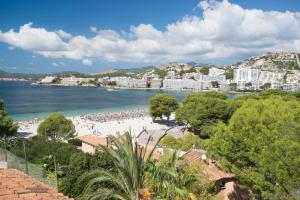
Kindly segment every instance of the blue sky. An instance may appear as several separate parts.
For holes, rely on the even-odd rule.
[[[144,66],[172,61],[185,62],[192,61],[208,63],[233,63],[252,55],[258,55],[267,51],[299,51],[300,38],[299,34],[300,24],[300,1],[294,0],[254,0],[206,1],[186,0],[118,0],[90,0],[86,1],[78,0],[42,0],[0,0],[0,69],[13,72],[37,73],[41,72],[76,71],[92,73],[114,68],[120,68]],[[279,24],[286,24],[281,28]],[[19,30],[23,25],[23,31]]]

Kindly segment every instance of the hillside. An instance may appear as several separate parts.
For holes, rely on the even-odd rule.
[[[280,52],[276,53],[268,53],[264,55],[255,57],[252,57],[248,59],[243,62],[240,62],[233,66],[236,68],[255,68],[268,71],[275,71],[284,72],[290,70],[300,70],[300,64],[299,60],[300,58],[300,54],[287,52]]]

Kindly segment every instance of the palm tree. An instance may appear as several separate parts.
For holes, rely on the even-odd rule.
[[[113,146],[114,147],[109,147],[101,146],[100,149],[108,154],[113,159],[114,171],[101,170],[101,169],[93,171],[82,176],[79,181],[88,180],[89,181],[82,195],[82,199],[90,199],[92,200],[101,199],[138,200],[143,198],[143,193],[148,198],[149,193],[145,187],[145,168],[151,157],[157,144],[149,152],[148,145],[151,138],[150,136],[145,148],[141,147],[137,143],[133,141],[133,136],[128,132],[121,136],[118,137],[110,136]]]
[[[178,161],[178,154],[176,151],[172,153],[166,153],[164,157],[161,161],[154,163],[152,161],[151,165],[148,165],[147,174],[148,175],[147,180],[147,186],[153,191],[154,195],[161,199],[166,199],[170,200],[175,199],[191,199],[192,194],[189,191],[189,186],[198,180],[195,174],[185,172],[183,167],[179,166]]]

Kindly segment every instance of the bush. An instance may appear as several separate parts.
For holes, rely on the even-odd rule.
[[[194,147],[197,148],[202,148],[203,144],[202,145],[202,140],[197,136],[191,133],[187,133],[182,137],[178,138],[174,138],[172,135],[168,135],[163,138],[160,143],[160,145],[167,148],[171,148],[173,149],[186,151]]]
[[[73,138],[75,139],[70,139],[68,140],[68,144],[71,144],[75,146],[81,146],[82,145],[82,141],[77,138]]]
[[[78,151],[77,148],[73,145],[62,142],[52,141],[51,140],[47,141],[44,137],[38,136],[34,136],[34,137],[27,139],[25,139],[26,143],[26,149],[27,157],[28,161],[33,162],[33,163],[44,164],[44,161],[45,157],[52,155],[52,156],[56,156],[57,164],[64,165],[68,165],[70,158],[73,153]],[[20,157],[24,157],[23,148],[23,144],[21,139],[19,139],[14,146],[11,147],[11,152]]]

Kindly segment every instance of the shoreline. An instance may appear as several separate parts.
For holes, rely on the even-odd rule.
[[[13,120],[17,122],[33,120],[37,119],[41,120],[44,119],[54,112],[59,112],[64,114],[66,118],[67,117],[70,117],[84,115],[90,115],[106,113],[113,113],[131,110],[135,110],[146,109],[149,107],[146,105],[142,105],[140,106],[134,106],[118,107],[110,108],[90,109],[83,109],[71,110],[67,110],[47,112],[32,113],[16,114],[9,115],[7,116],[13,119]]]
[[[68,119],[72,120],[76,130],[77,136],[90,135],[104,136],[107,135],[113,135],[117,133],[123,133],[129,131],[136,136],[145,129],[150,130],[165,130],[169,128],[169,126],[165,124],[157,123],[153,123],[152,119],[147,110],[145,109],[134,109],[136,110],[131,110],[115,112],[110,112],[94,114],[90,114],[71,116],[67,116]],[[34,120],[19,121],[20,128],[18,132],[21,137],[30,137],[36,135],[38,126],[43,120],[39,119]],[[174,114],[171,117],[172,120],[174,118]]]

